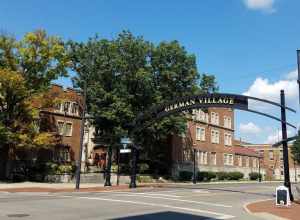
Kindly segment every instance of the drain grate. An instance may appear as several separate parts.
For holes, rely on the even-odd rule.
[[[31,216],[28,214],[9,214],[6,216],[11,217],[19,217],[19,218]]]

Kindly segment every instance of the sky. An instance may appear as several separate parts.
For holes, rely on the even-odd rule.
[[[73,0],[66,1],[56,0],[47,1],[33,0],[20,1],[14,0],[0,0],[0,31],[12,34],[19,40],[25,33],[42,28],[52,35],[57,35],[66,40],[72,39],[83,42],[97,33],[100,37],[112,39],[123,30],[129,30],[135,34],[155,43],[166,41],[177,40],[186,48],[188,52],[196,55],[199,72],[213,74],[217,77],[220,92],[244,94],[278,102],[280,88],[285,90],[288,105],[299,110],[298,95],[298,87],[296,82],[297,72],[297,64],[296,51],[300,46],[300,27],[298,22],[300,18],[300,0],[188,0],[184,1],[176,0],[91,0],[87,1]],[[246,112],[236,111],[235,120],[236,138],[253,143],[272,143],[280,138],[278,131],[281,127],[280,123],[267,118]],[[250,107],[279,116],[280,109],[252,103]],[[288,121],[300,127],[299,114],[288,113]],[[71,87],[70,79],[60,79],[55,82]],[[289,136],[297,133],[295,129],[289,127],[288,132]]]

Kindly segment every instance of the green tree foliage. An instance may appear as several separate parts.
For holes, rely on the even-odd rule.
[[[203,87],[203,91],[216,91],[215,79],[209,75],[205,75],[204,81],[200,77],[196,67],[196,61],[195,56],[188,53],[177,41],[167,42],[162,42],[156,45],[132,34],[124,30],[117,38],[112,40],[100,39],[97,36],[90,39],[85,43],[69,42],[69,50],[73,70],[78,74],[74,79],[74,85],[83,88],[83,81],[87,81],[87,100],[89,113],[95,118],[93,122],[98,130],[101,137],[113,145],[119,143],[120,137],[129,134],[132,128],[127,125],[136,118],[139,113],[144,112],[154,105],[163,103],[176,98],[201,92]],[[144,130],[142,134],[134,138],[141,144],[148,154],[146,158],[156,159],[157,163],[168,163],[162,157],[166,155],[164,151],[166,152],[170,134],[179,134],[185,131],[186,119],[180,114],[163,119]]]
[[[48,36],[45,31],[41,30],[27,33],[19,42],[12,37],[7,35],[0,35],[0,68],[4,68],[19,72],[23,76],[26,83],[26,87],[33,92],[38,92],[47,89],[50,85],[51,81],[58,78],[60,76],[67,76],[67,72],[66,68],[69,60],[66,52],[64,43],[60,38],[53,36]]]
[[[47,35],[45,31],[39,30],[27,34],[19,41],[7,35],[0,35],[0,141],[0,156],[2,172],[0,172],[0,177],[8,159],[13,159],[14,155],[14,150],[21,147],[25,149],[30,149],[38,147],[48,147],[53,145],[55,139],[50,133],[44,132],[40,132],[38,123],[39,117],[39,109],[53,101],[48,99],[45,93],[49,87],[52,80],[56,79],[60,76],[67,76],[68,56],[63,41],[59,38]]]
[[[293,157],[294,160],[298,163],[300,163],[300,129],[298,132],[298,136],[296,140],[294,142],[292,146],[291,150]]]

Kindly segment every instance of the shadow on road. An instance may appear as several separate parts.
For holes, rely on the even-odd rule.
[[[155,213],[139,215],[135,216],[126,217],[111,219],[112,220],[154,220],[196,220],[216,220],[216,218],[212,218],[204,216],[194,215],[176,212],[158,212],[160,213]]]

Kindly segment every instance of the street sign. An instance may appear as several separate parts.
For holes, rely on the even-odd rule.
[[[130,138],[124,137],[123,139],[122,137],[120,143],[123,144],[132,144],[132,140],[131,142]]]
[[[289,192],[289,189],[287,187],[283,186],[280,186],[276,188],[276,205],[279,206],[290,206],[291,204]]]
[[[120,153],[130,153],[131,151],[131,149],[120,149]]]

